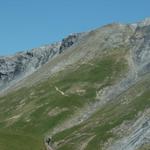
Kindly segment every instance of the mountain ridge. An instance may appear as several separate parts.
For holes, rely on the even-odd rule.
[[[52,44],[43,46],[29,50],[21,52],[16,53],[15,55],[3,57],[1,55],[0,60],[0,89],[2,89],[8,86],[9,86],[9,82],[10,82],[13,80],[20,80],[25,77],[31,74],[38,69],[43,65],[49,61],[51,59],[61,53],[67,48],[73,45],[82,37],[84,33],[78,33],[74,34],[71,34],[60,42],[59,42]]]
[[[43,65],[49,61],[54,57],[61,53],[66,49],[70,47],[75,44],[75,43],[80,41],[81,38],[87,34],[89,33],[87,32],[83,32],[85,33],[73,33],[69,35],[60,42],[58,42],[48,45],[44,45],[38,48],[33,48],[33,49],[20,52],[18,52],[14,55],[8,56],[0,56],[0,65],[1,63],[0,70],[0,88],[1,90],[8,87],[10,82],[14,80],[16,80],[16,82],[31,74],[41,67]],[[132,24],[127,24],[125,25],[130,25],[133,30],[137,29],[136,28],[150,25],[150,18],[147,18],[142,21]],[[106,25],[106,26],[110,26],[114,24],[122,26],[124,24],[115,23],[111,23],[113,24]],[[101,27],[101,28],[105,27],[105,26]]]

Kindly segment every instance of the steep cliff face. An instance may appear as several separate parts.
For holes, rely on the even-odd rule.
[[[0,89],[2,89],[8,85],[12,81],[19,80],[26,76],[27,76],[32,73],[38,69],[54,57],[61,53],[66,49],[78,42],[79,40],[79,39],[84,35],[80,33],[78,34],[74,34],[70,35],[62,40],[63,41],[54,44],[42,46],[43,47],[36,48],[15,54],[14,56],[6,57],[0,57]]]

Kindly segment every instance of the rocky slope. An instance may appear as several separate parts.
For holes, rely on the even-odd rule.
[[[22,79],[23,77],[27,76],[32,73],[38,69],[54,57],[61,53],[67,48],[79,41],[79,39],[84,35],[79,33],[80,34],[74,34],[70,35],[64,39],[60,42],[54,44],[42,46],[43,47],[36,48],[15,54],[14,56],[6,57],[0,57],[0,89],[2,89],[7,86],[10,85],[11,81],[18,80]]]
[[[149,150],[150,148],[150,96],[150,18],[134,24],[110,24],[87,33],[82,34],[72,35],[65,39],[59,44],[53,45],[51,51],[53,55],[49,54],[44,56],[40,61],[33,61],[32,58],[33,53],[29,52],[24,56],[31,55],[31,62],[21,66],[27,66],[22,70],[28,73],[28,66],[30,71],[32,66],[35,71],[25,77],[8,88],[5,93],[1,93],[0,102],[0,149],[7,150],[20,150],[20,144],[22,150],[40,150],[45,148],[49,149],[66,150]],[[42,50],[36,53],[39,57],[44,54]],[[56,52],[52,52],[55,46]],[[57,56],[52,58],[51,56]]]

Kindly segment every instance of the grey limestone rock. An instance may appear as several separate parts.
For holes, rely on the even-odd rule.
[[[74,34],[70,35],[64,39],[60,42],[54,43],[56,44],[45,45],[38,48],[34,48],[34,49],[21,52],[17,53],[13,56],[3,57],[1,55],[0,60],[0,89],[2,89],[8,85],[11,81],[15,81],[16,80],[21,79],[26,76],[32,73],[45,64],[49,61],[54,57],[63,52],[63,51],[77,42],[82,34],[81,33],[79,34]]]

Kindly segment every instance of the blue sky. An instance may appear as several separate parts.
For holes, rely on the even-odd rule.
[[[108,23],[115,22],[120,22],[124,23],[135,22],[150,16],[149,5],[150,7],[150,0],[0,0],[0,55],[9,55],[19,51],[30,49],[41,45],[50,43],[61,40],[62,38],[71,33],[76,32],[87,31],[101,26]]]

